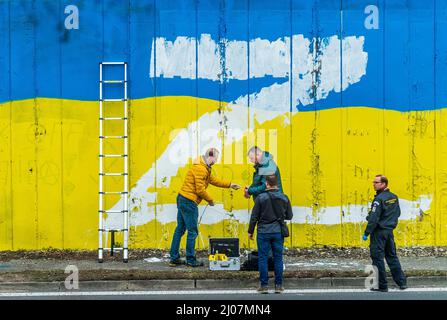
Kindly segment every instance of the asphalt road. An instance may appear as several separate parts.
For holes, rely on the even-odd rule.
[[[220,300],[236,304],[244,300],[256,300],[260,301],[279,300],[447,300],[447,288],[411,288],[405,291],[395,290],[391,290],[387,293],[370,292],[364,289],[314,290],[287,290],[282,294],[274,294],[272,290],[269,294],[259,294],[252,290],[214,290],[176,291],[178,292],[166,291],[139,291],[79,292],[49,292],[17,293],[0,293],[0,300],[183,300]]]

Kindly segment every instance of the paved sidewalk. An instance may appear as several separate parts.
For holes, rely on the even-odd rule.
[[[191,268],[184,266],[168,267],[168,254],[163,251],[135,251],[127,264],[122,262],[119,255],[112,257],[106,257],[104,263],[98,263],[94,252],[47,251],[43,252],[0,252],[0,291],[66,290],[64,282],[69,273],[64,273],[68,265],[75,266],[79,271],[80,286],[87,290],[135,290],[228,289],[255,288],[258,284],[258,271],[209,271],[205,252],[198,253],[205,262],[205,267]],[[363,288],[368,274],[365,269],[370,263],[366,249],[329,249],[310,251],[290,251],[285,256],[285,282],[288,288],[300,289],[307,288]],[[447,287],[447,256],[444,251],[427,254],[414,250],[410,253],[402,253],[400,259],[404,270],[409,278],[409,285],[421,287],[434,286]],[[242,262],[246,252],[242,251]]]

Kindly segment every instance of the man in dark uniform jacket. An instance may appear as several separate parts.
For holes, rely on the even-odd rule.
[[[394,240],[393,231],[396,228],[400,214],[400,210],[398,197],[388,189],[388,179],[382,175],[377,175],[373,182],[376,195],[371,206],[370,212],[367,218],[368,223],[362,239],[366,241],[370,234],[370,255],[372,260],[372,264],[377,267],[379,281],[379,287],[370,290],[374,291],[388,292],[384,257],[390,269],[394,280],[401,290],[407,289],[406,281],[406,277],[401,268],[399,260],[396,253],[396,248]]]

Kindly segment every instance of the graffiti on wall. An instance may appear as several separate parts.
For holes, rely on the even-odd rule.
[[[281,170],[284,189],[291,199],[294,213],[292,233],[287,246],[333,245],[338,246],[359,246],[369,204],[373,197],[372,180],[375,174],[384,173],[389,177],[391,189],[400,197],[402,216],[396,237],[401,245],[433,245],[447,242],[444,182],[446,157],[444,104],[447,92],[444,88],[446,45],[443,35],[447,6],[444,2],[393,1],[266,1],[262,0],[180,1],[167,2],[155,0],[115,2],[73,1],[64,7],[49,1],[0,1],[0,32],[9,36],[0,38],[0,129],[1,134],[0,163],[0,248],[96,248],[97,235],[98,61],[128,61],[129,67],[130,127],[130,181],[131,247],[169,247],[177,213],[175,198],[192,160],[212,145],[221,150],[221,158],[214,173],[243,185],[249,185],[253,169],[247,161],[246,152],[253,144],[271,151]],[[255,246],[247,238],[246,229],[253,203],[246,200],[241,192],[210,188],[217,204],[213,209],[198,206],[202,216],[199,246],[206,247],[209,236],[239,236],[242,246]],[[105,219],[108,227],[121,227],[121,217],[111,214]],[[123,199],[117,196],[107,200],[106,208],[120,209]],[[122,182],[116,176],[107,181],[107,187],[114,191]],[[115,103],[107,106],[111,114],[120,109]],[[106,129],[113,134],[123,129],[112,125]],[[112,161],[108,165],[119,172],[120,162]],[[110,151],[120,150],[120,145],[113,144]]]

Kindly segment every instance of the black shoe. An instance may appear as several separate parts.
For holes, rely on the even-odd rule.
[[[200,267],[204,266],[204,263],[201,261],[197,260],[193,262],[192,263],[188,262],[185,264],[189,267]]]
[[[388,292],[388,288],[371,288],[370,291],[377,292]]]
[[[172,260],[169,262],[169,266],[174,267],[181,265],[185,264],[183,263],[185,262],[179,259],[176,260]]]
[[[398,289],[403,290],[405,290],[409,287],[406,285],[402,285],[398,287],[400,288]]]

